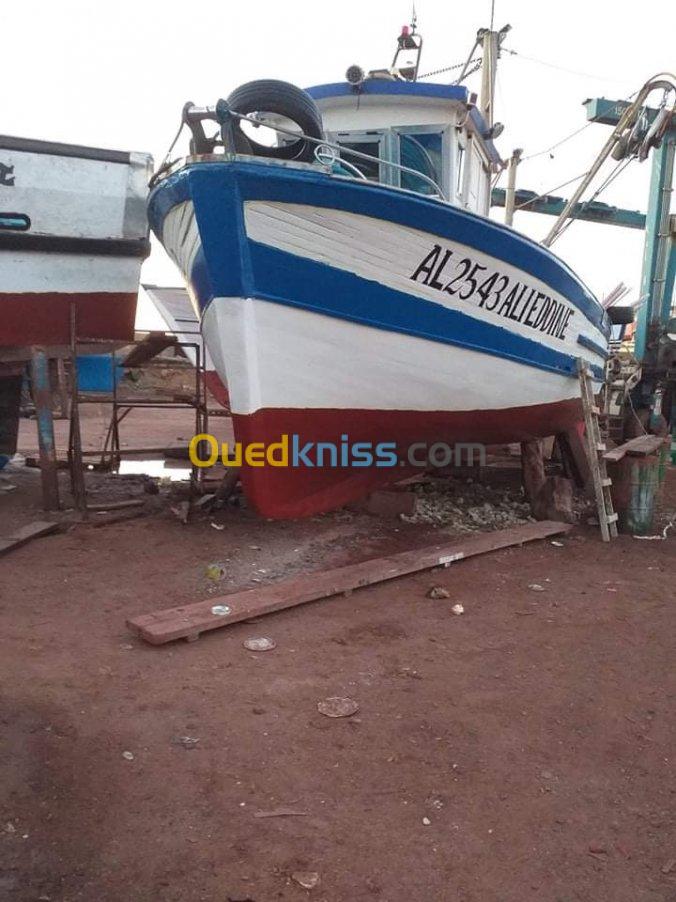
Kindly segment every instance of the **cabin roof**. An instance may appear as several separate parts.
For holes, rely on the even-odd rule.
[[[356,87],[347,82],[318,85],[305,89],[316,100],[334,97],[349,96],[358,94],[379,95],[397,95],[409,97],[427,97],[451,100],[467,103],[469,95],[468,89],[461,85],[449,85],[371,78],[366,80]]]

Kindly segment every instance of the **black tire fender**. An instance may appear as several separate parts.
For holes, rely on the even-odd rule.
[[[262,112],[274,113],[292,120],[306,136],[322,140],[324,136],[321,114],[313,98],[305,91],[287,82],[271,79],[264,79],[246,83],[233,91],[226,100],[232,111],[243,114]],[[280,147],[270,147],[257,143],[250,134],[246,135],[242,132],[241,123],[238,119],[233,125],[235,131],[250,142],[254,155],[303,162],[311,162],[314,158],[314,150],[317,145],[312,142],[301,139]]]

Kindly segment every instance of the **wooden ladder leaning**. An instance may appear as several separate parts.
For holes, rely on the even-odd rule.
[[[614,512],[610,488],[613,482],[607,475],[606,461],[603,456],[606,446],[602,439],[599,422],[599,409],[596,404],[592,383],[591,373],[585,360],[578,358],[578,371],[585,424],[587,448],[602,538],[606,543],[617,536],[617,523],[618,515]]]

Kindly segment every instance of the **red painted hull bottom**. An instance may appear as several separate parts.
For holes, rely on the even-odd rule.
[[[311,442],[333,442],[340,448],[342,434],[352,442],[396,442],[400,456],[414,443],[422,442],[429,446],[437,442],[455,443],[468,442],[490,445],[508,443],[549,436],[572,428],[582,417],[580,400],[573,399],[552,404],[488,411],[434,412],[370,410],[302,409],[262,409],[251,415],[232,415],[236,440],[244,446],[255,442],[278,443],[283,435],[298,435],[300,444]],[[340,507],[365,495],[377,487],[392,483],[425,470],[405,463],[399,466],[358,468],[289,466],[242,467],[242,482],[247,498],[260,514],[268,518],[285,519],[305,517]]]
[[[51,345],[64,345],[70,342],[70,313],[72,301],[76,306],[76,331],[79,339],[91,338],[118,341],[133,341],[137,299],[137,292],[121,293],[107,292],[83,293],[47,292],[3,293],[0,285],[0,346],[21,347],[32,344]]]
[[[205,380],[206,386],[209,392],[214,399],[219,404],[227,410],[230,410],[230,402],[228,390],[218,374],[215,370],[207,370],[205,373]]]

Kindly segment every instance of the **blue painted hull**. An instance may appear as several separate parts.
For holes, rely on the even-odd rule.
[[[526,363],[537,368],[574,376],[577,356],[586,356],[599,378],[609,330],[607,318],[596,298],[567,265],[548,250],[503,225],[433,199],[371,183],[330,177],[320,172],[244,161],[225,163],[202,162],[187,166],[155,188],[149,201],[149,218],[154,232],[162,242],[165,217],[175,206],[192,201],[202,243],[186,275],[202,313],[216,297],[253,297],[453,345],[459,345]],[[430,233],[440,239],[462,244],[531,276],[539,284],[543,283],[592,326],[592,337],[583,337],[574,351],[543,346],[537,329],[525,337],[503,327],[516,317],[503,314],[504,322],[489,323],[435,302],[403,292],[336,267],[251,240],[246,233],[243,207],[252,202],[295,204],[340,211]],[[522,308],[529,292],[525,291],[522,298]]]

